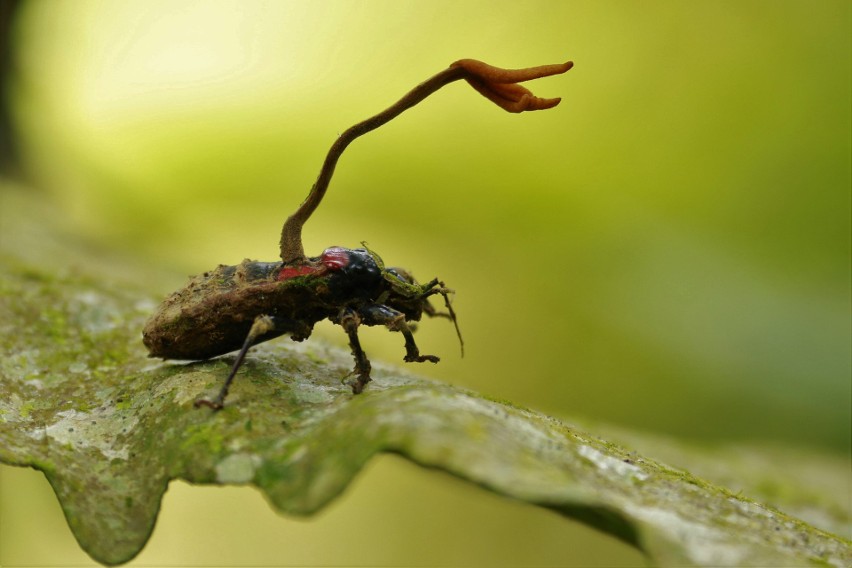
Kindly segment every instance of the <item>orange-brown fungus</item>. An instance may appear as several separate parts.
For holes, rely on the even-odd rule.
[[[480,61],[472,59],[463,59],[453,63],[450,67],[461,67],[467,72],[464,77],[467,82],[481,94],[508,112],[520,113],[518,112],[549,109],[559,104],[561,98],[545,98],[537,97],[518,83],[534,79],[563,73],[572,68],[573,63],[569,61],[563,64],[546,65],[521,69],[504,69],[492,66]]]

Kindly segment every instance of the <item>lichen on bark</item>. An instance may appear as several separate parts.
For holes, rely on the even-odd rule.
[[[840,566],[852,564],[850,542],[759,502],[556,419],[377,363],[369,390],[355,397],[342,382],[352,367],[349,353],[314,340],[299,344],[281,340],[254,348],[224,410],[217,413],[191,407],[196,398],[214,392],[228,372],[230,357],[178,365],[149,359],[139,337],[142,324],[157,302],[140,280],[122,280],[69,239],[57,239],[49,229],[26,225],[32,203],[17,197],[17,216],[9,213],[10,196],[5,194],[0,223],[0,339],[0,462],[41,469],[52,485],[78,542],[95,559],[106,564],[124,563],[139,552],[151,533],[167,483],[174,478],[209,484],[253,484],[265,493],[277,511],[309,516],[338,496],[373,455],[391,451],[426,467],[444,470],[496,493],[550,509],[606,531],[643,550],[659,565],[781,565],[819,563]]]

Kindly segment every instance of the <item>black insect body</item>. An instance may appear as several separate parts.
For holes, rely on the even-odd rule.
[[[380,126],[450,82],[465,78],[480,93],[510,112],[551,108],[560,100],[536,98],[517,82],[565,72],[572,67],[571,63],[516,70],[499,69],[474,60],[461,60],[417,87],[388,109],[350,128],[336,140],[326,158],[317,181],[303,204],[286,221],[281,234],[281,262],[244,261],[236,266],[221,265],[214,270],[193,278],[185,287],[167,297],[143,329],[143,341],[152,357],[192,360],[206,359],[238,350],[238,356],[221,390],[213,400],[199,399],[196,404],[221,410],[231,384],[250,346],[286,334],[297,342],[308,338],[317,322],[328,319],[346,330],[355,361],[354,376],[349,382],[354,393],[360,393],[370,380],[371,366],[357,335],[359,325],[382,325],[403,335],[405,345],[405,362],[439,361],[435,355],[421,355],[408,322],[419,321],[423,314],[451,318],[461,342],[455,314],[449,300],[450,290],[436,279],[420,285],[403,269],[385,267],[380,257],[369,249],[328,248],[318,257],[305,257],[302,246],[300,229],[322,200],[341,152],[356,138]],[[442,295],[447,312],[439,312],[428,301],[434,295]]]
[[[370,363],[360,345],[357,334],[358,325],[383,325],[404,335],[406,349],[405,362],[439,361],[436,356],[420,354],[407,322],[419,320],[424,312],[429,316],[445,315],[456,321],[448,299],[449,290],[436,279],[422,286],[400,269],[386,269],[378,255],[366,249],[347,249],[334,247],[295,270],[281,262],[268,263],[246,260],[237,266],[220,266],[214,270],[192,279],[186,287],[170,295],[144,328],[143,339],[152,356],[173,359],[208,359],[286,334],[298,342],[309,338],[316,323],[327,318],[343,327],[349,336],[356,362],[355,377],[350,383],[355,393],[359,393],[370,379]],[[427,299],[434,294],[443,295],[448,309],[447,315],[437,312]],[[224,388],[220,398],[208,404],[217,407],[221,405],[228,391]]]

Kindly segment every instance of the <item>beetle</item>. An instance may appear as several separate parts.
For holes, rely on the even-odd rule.
[[[327,319],[341,326],[347,334],[356,365],[349,381],[353,394],[360,394],[370,380],[371,366],[358,338],[359,325],[382,325],[404,336],[405,362],[438,362],[438,356],[421,354],[415,342],[411,322],[419,321],[423,315],[449,318],[455,327],[463,354],[463,342],[449,297],[452,291],[436,278],[420,285],[405,269],[386,267],[380,256],[362,243],[362,248],[330,247],[314,258],[305,256],[301,236],[302,227],[322,201],[341,154],[353,140],[385,124],[447,84],[463,79],[481,94],[510,113],[553,108],[560,102],[560,98],[539,98],[517,83],[566,72],[573,66],[572,62],[513,70],[498,68],[473,59],[462,59],[420,84],[386,110],[349,128],[336,139],[326,157],[316,181],[304,202],[284,223],[280,241],[280,262],[260,262],[247,259],[235,266],[223,265],[191,279],[185,287],[168,296],[145,324],[142,337],[150,357],[185,360],[204,360],[238,350],[237,357],[216,398],[195,400],[195,407],[206,406],[216,410],[222,409],[230,387],[251,346],[286,334],[296,341],[307,340],[317,322]],[[447,312],[437,311],[428,299],[437,295],[443,298]]]

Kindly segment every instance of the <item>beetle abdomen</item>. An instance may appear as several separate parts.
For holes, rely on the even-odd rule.
[[[172,359],[205,359],[233,351],[241,347],[255,318],[260,315],[272,315],[277,327],[257,341],[264,341],[288,333],[300,340],[309,337],[314,323],[328,316],[319,299],[323,296],[324,279],[313,277],[294,278],[281,282],[276,281],[282,263],[266,263],[246,260],[237,266],[219,266],[214,270],[192,278],[185,287],[169,296],[147,322],[143,331],[143,340],[151,356]]]

